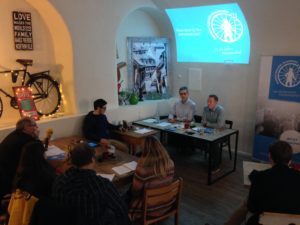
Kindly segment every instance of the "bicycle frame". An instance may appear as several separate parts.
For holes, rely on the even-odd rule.
[[[22,69],[12,70],[0,71],[0,73],[4,74],[11,73],[11,82],[16,83],[19,76],[22,76],[21,86],[27,86],[33,88],[34,92],[34,96],[33,99],[36,105],[37,103],[39,108],[38,113],[41,115],[49,115],[57,111],[60,105],[61,97],[59,90],[59,83],[52,78],[50,74],[50,70],[47,70],[35,73],[31,73],[27,71],[27,67],[32,65],[33,60],[29,59],[17,59],[16,61],[24,66]],[[10,106],[16,109],[18,108],[16,98],[12,95],[0,88],[0,93],[3,93],[6,97],[10,98]],[[54,104],[50,101],[54,98]],[[2,111],[3,111],[3,105],[1,104]]]

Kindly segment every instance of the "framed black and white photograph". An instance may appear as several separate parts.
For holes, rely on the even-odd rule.
[[[127,37],[128,55],[128,83],[129,87],[137,91],[141,94],[141,92],[146,99],[159,99],[168,97],[169,73],[169,59],[168,38],[137,37]]]

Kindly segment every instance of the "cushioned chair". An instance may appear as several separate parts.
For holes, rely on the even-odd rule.
[[[182,186],[183,180],[179,177],[174,181],[170,185],[157,188],[145,189],[144,194],[144,198],[143,207],[144,205],[143,213],[143,217],[144,225],[152,224],[165,219],[171,216],[175,216],[175,225],[179,225],[179,206]],[[162,212],[165,210],[167,211],[163,213],[158,215],[154,215],[152,209],[156,208],[155,209],[155,213],[156,211]]]
[[[232,153],[231,148],[230,136],[226,138],[225,137],[224,141],[222,141],[220,145],[221,150],[221,154],[222,156],[222,152],[223,148],[227,146],[228,147],[229,157],[231,161],[232,157]],[[233,123],[233,121],[229,120],[225,120],[225,127],[229,129],[232,129]]]

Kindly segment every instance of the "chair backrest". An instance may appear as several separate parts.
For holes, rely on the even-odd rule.
[[[225,126],[230,129],[232,129],[233,123],[233,121],[229,120],[225,120]]]
[[[300,225],[300,215],[291,214],[279,213],[278,213],[265,212],[261,214],[259,219],[259,223],[263,225]]]
[[[180,177],[178,177],[169,185],[157,188],[145,189],[144,192],[144,209],[143,211],[144,225],[153,223],[164,219],[172,215],[178,215],[179,211],[179,205],[183,179]]]
[[[194,115],[194,121],[197,123],[201,123],[202,119],[202,116],[198,115]]]

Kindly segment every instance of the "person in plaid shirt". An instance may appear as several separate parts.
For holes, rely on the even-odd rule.
[[[89,148],[87,144],[84,143],[76,145],[70,153],[71,162],[74,166],[69,169],[55,180],[53,187],[53,196],[57,203],[71,207],[74,213],[73,222],[72,224],[81,225],[123,225],[130,224],[128,216],[128,211],[125,203],[124,203],[114,185],[107,179],[96,175],[96,171],[94,170],[95,156],[95,152],[93,149]]]

